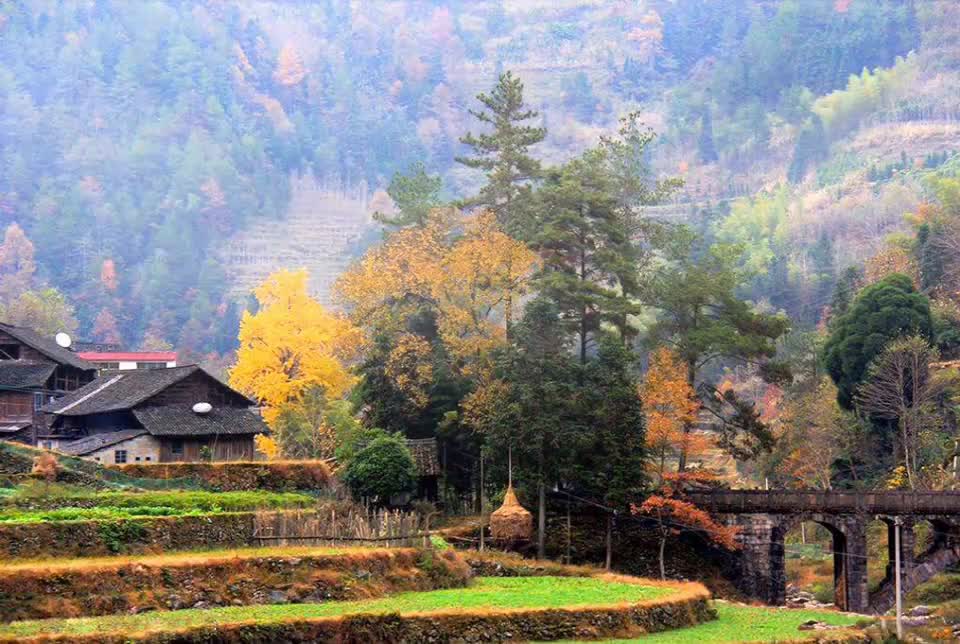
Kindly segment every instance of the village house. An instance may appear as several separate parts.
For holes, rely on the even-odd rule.
[[[92,381],[96,376],[96,367],[67,348],[61,346],[52,338],[43,337],[31,329],[0,323],[0,439],[13,440],[35,445],[37,435],[46,431],[44,414],[39,411],[47,403]]]
[[[177,366],[177,353],[173,351],[132,351],[124,350],[120,345],[100,343],[88,343],[76,343],[74,347],[80,357],[92,363],[100,370],[123,370],[168,368]]]
[[[254,437],[269,430],[254,408],[255,403],[196,365],[170,368],[103,372],[96,380],[44,407],[43,411],[50,416],[50,431],[39,439],[39,446],[106,464],[149,462],[252,460],[254,456]]]

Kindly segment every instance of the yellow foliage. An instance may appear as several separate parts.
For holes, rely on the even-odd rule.
[[[900,490],[909,489],[910,487],[909,479],[906,467],[901,465],[896,467],[891,473],[885,484],[885,489],[892,490]]]
[[[280,405],[301,400],[304,393],[312,387],[320,387],[329,399],[342,397],[354,383],[355,379],[346,366],[357,358],[363,345],[363,333],[346,319],[328,311],[307,293],[307,272],[281,270],[271,275],[254,291],[260,306],[256,314],[245,312],[241,321],[236,365],[230,370],[229,381],[232,386],[264,404],[264,418],[272,425]]]
[[[405,333],[399,336],[386,362],[385,373],[400,391],[404,392],[413,405],[418,409],[425,408],[429,401],[429,387],[433,378],[433,368],[430,360],[431,348],[429,343],[420,336],[409,333]]]
[[[354,323],[387,332],[400,333],[410,314],[426,305],[436,312],[441,339],[459,370],[474,374],[490,351],[505,342],[505,320],[514,301],[524,293],[524,286],[537,264],[537,256],[522,243],[500,231],[493,213],[483,212],[461,223],[457,210],[437,209],[430,216],[425,226],[404,229],[391,234],[385,243],[369,252],[338,280],[335,290],[349,306]],[[457,237],[453,233],[462,224],[464,233]],[[429,360],[429,352],[419,351],[418,355]],[[405,360],[411,357],[406,347]]]
[[[276,460],[279,456],[280,451],[277,442],[274,438],[263,434],[255,435],[254,441],[256,450],[265,456],[269,460]]]
[[[478,432],[488,432],[498,427],[499,413],[503,411],[503,401],[507,400],[510,393],[510,384],[503,380],[482,377],[481,381],[474,391],[467,395],[461,404],[461,411],[464,423]]]
[[[438,280],[433,284],[433,294],[440,311],[439,326],[443,342],[468,374],[475,366],[470,366],[506,341],[505,326],[494,316],[499,312],[508,313],[503,309],[524,293],[525,282],[537,265],[538,257],[522,243],[503,233],[499,228],[494,214],[487,211],[479,214],[466,223],[466,233],[445,254]]]
[[[440,279],[441,265],[447,238],[451,231],[453,222],[450,211],[439,209],[432,213],[425,226],[405,229],[393,233],[386,242],[371,250],[340,277],[334,288],[335,292],[351,309],[351,317],[357,324],[374,327],[387,331],[398,330],[402,322],[413,307],[432,302],[433,285]]]

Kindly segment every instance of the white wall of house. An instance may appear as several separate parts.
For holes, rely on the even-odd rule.
[[[117,443],[83,456],[86,460],[92,460],[104,465],[110,465],[117,464],[117,451],[125,452],[125,463],[160,462],[160,445],[156,438],[148,434],[140,436]]]
[[[138,368],[138,364],[142,364],[135,361],[120,361],[118,364],[118,370],[133,370]],[[176,361],[158,362],[149,361],[149,364],[154,365],[154,364],[169,368],[176,367],[177,365]]]

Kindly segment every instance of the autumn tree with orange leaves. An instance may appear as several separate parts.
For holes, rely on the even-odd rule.
[[[709,441],[699,434],[684,429],[695,422],[700,405],[695,392],[687,378],[686,365],[669,349],[659,348],[650,355],[650,364],[645,378],[640,387],[640,395],[646,419],[646,443],[654,464],[657,487],[663,486],[669,458],[686,462],[700,454],[709,446]]]
[[[729,550],[739,549],[739,544],[736,539],[738,528],[734,526],[726,526],[718,522],[705,511],[685,500],[664,495],[652,495],[638,506],[631,506],[631,512],[635,515],[650,517],[656,521],[660,538],[659,545],[659,562],[661,579],[666,579],[665,553],[667,540],[672,536],[677,536],[684,532],[695,532],[705,535],[710,542]]]
[[[728,549],[736,549],[735,529],[718,523],[706,512],[683,498],[684,487],[689,484],[709,484],[716,478],[713,472],[703,469],[680,468],[680,463],[690,464],[712,447],[712,442],[707,436],[687,429],[695,423],[700,406],[696,394],[688,380],[686,365],[670,349],[658,348],[650,356],[650,364],[645,378],[639,389],[647,422],[646,441],[656,479],[656,492],[639,505],[631,505],[631,513],[652,518],[656,523],[659,536],[659,561],[661,578],[666,579],[665,550],[668,539],[685,531],[694,531],[704,534],[711,542]],[[677,472],[668,472],[668,459],[677,461]]]

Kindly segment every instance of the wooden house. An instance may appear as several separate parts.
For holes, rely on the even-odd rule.
[[[82,388],[44,407],[43,411],[51,417],[49,434],[40,437],[39,446],[109,464],[214,460],[252,460],[254,455],[254,437],[269,430],[254,408],[256,404],[195,364],[172,368],[101,372],[100,377]]]
[[[39,410],[47,403],[92,381],[96,376],[96,367],[78,356],[72,351],[57,344],[53,338],[45,338],[31,329],[0,323],[0,438],[35,444],[37,434],[45,431],[44,416]]]

